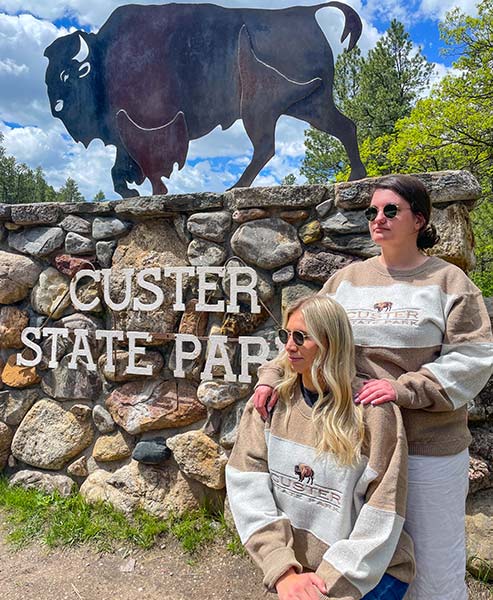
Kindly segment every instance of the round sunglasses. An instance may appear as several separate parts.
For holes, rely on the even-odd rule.
[[[407,209],[411,210],[410,207],[401,207],[393,203],[389,203],[383,207],[383,213],[386,218],[391,219],[395,218],[400,211]],[[369,206],[364,212],[366,219],[370,222],[375,220],[378,214],[378,209],[374,206]]]
[[[298,330],[291,331],[281,327],[278,331],[278,336],[282,344],[286,344],[288,341],[291,334],[293,339],[293,340],[296,345],[300,347],[304,344],[305,340],[311,338],[308,334],[302,331]]]

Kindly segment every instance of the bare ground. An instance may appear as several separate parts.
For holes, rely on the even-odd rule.
[[[0,600],[219,600],[265,600],[260,573],[246,556],[234,556],[219,542],[202,551],[199,556],[192,560],[181,549],[176,541],[167,538],[161,545],[149,550],[133,550],[130,554],[123,548],[113,554],[101,554],[88,547],[49,550],[36,543],[17,551],[5,542],[5,534],[0,532]],[[478,582],[469,579],[470,600],[493,600],[493,592]]]

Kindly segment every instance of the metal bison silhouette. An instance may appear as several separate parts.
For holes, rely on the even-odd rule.
[[[334,7],[344,12],[345,22],[341,42],[349,36],[349,49],[353,48],[361,34],[362,24],[357,12],[343,3],[333,1],[317,5],[276,10],[262,9],[229,9],[210,4],[125,5],[116,9],[96,34],[79,31],[55,40],[44,52],[49,61],[45,77],[52,114],[61,119],[73,139],[87,145],[96,137],[117,149],[112,175],[115,191],[123,197],[137,196],[138,192],[128,187],[127,182],[139,185],[148,177],[154,194],[168,193],[161,177],[170,178],[175,162],[181,169],[185,163],[190,141],[204,136],[220,124],[224,131],[240,118],[254,148],[252,159],[235,186],[249,186],[275,152],[275,126],[281,114],[296,117],[340,139],[351,160],[351,180],[366,176],[357,147],[355,124],[335,108],[333,97],[334,62],[331,49],[315,18],[315,13],[323,7]]]

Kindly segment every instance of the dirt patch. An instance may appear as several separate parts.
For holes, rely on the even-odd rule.
[[[5,534],[0,532],[0,600],[237,600],[265,600],[261,574],[247,557],[234,556],[219,542],[209,547],[193,560],[183,552],[176,541],[168,539],[158,547],[146,551],[122,549],[112,554],[101,554],[88,547],[49,550],[35,543],[16,552],[5,541]],[[469,580],[470,600],[492,600],[492,592],[477,581]]]

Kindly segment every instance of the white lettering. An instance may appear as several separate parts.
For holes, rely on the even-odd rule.
[[[185,305],[183,301],[183,276],[186,275],[193,276],[195,273],[195,267],[167,267],[164,269],[165,277],[168,277],[172,275],[176,275],[176,282],[175,303],[173,306],[173,311],[185,311]]]
[[[239,383],[250,383],[252,379],[249,373],[249,364],[262,364],[267,360],[269,353],[269,347],[267,341],[263,338],[259,336],[240,336],[238,339],[241,349],[241,372],[238,378]],[[249,355],[249,345],[256,345],[260,346],[260,354]]]
[[[33,359],[31,360],[24,358],[21,353],[17,353],[16,358],[16,363],[18,366],[33,367],[38,365],[42,359],[42,350],[40,346],[32,341],[28,336],[32,335],[34,338],[39,340],[41,337],[41,332],[39,327],[26,327],[21,334],[21,341],[26,347],[34,351],[35,355]]]
[[[150,342],[152,338],[150,334],[146,332],[132,332],[128,331],[127,335],[129,342],[129,362],[125,372],[129,374],[144,375],[152,375],[152,366],[150,365],[143,367],[137,367],[135,364],[135,356],[145,354],[146,348],[142,346],[136,346],[136,340],[142,340],[146,342]]]
[[[53,369],[57,368],[59,363],[57,359],[58,341],[58,337],[68,338],[69,330],[65,328],[43,328],[43,336],[52,336],[51,345],[51,349],[50,360],[48,364],[48,368]]]
[[[196,336],[188,334],[177,334],[176,337],[175,353],[176,357],[176,367],[173,372],[174,378],[185,378],[185,373],[183,369],[183,360],[194,360],[200,355],[202,348],[201,342]],[[184,351],[183,347],[184,343],[193,344],[193,350],[189,351]]]
[[[96,330],[95,334],[96,340],[106,340],[106,370],[112,373],[116,372],[115,371],[115,367],[113,353],[113,340],[123,341],[124,337],[123,331],[119,330],[112,331],[104,330]]]
[[[208,380],[213,378],[212,372],[213,366],[222,366],[225,371],[224,380],[230,382],[236,382],[236,377],[233,373],[227,352],[226,344],[227,342],[227,336],[211,335],[209,338],[209,345],[207,353],[207,358],[204,370],[201,375],[201,380]],[[218,350],[219,350],[220,356],[216,356]]]
[[[217,275],[221,278],[224,277],[225,271],[225,267],[197,267],[197,272],[199,279],[198,301],[195,311],[214,312],[224,312],[225,308],[224,299],[214,304],[207,304],[206,299],[207,292],[216,291],[217,287],[217,281],[207,281],[207,275]]]
[[[248,294],[250,297],[250,313],[260,313],[261,309],[258,300],[257,293],[255,289],[258,280],[256,271],[250,267],[228,267],[228,273],[230,276],[230,303],[227,308],[227,312],[234,313],[238,313],[240,308],[237,299],[239,293]],[[238,277],[246,274],[250,277],[250,281],[246,284],[240,284],[238,281]]]
[[[141,288],[150,292],[155,295],[156,299],[153,303],[147,304],[142,302],[140,298],[134,299],[133,306],[134,311],[142,310],[145,311],[152,311],[158,309],[164,301],[164,294],[162,289],[157,285],[145,280],[146,275],[153,277],[157,281],[161,281],[161,269],[158,267],[143,269],[137,273],[137,283]]]
[[[96,366],[93,359],[88,340],[89,332],[84,329],[74,329],[73,332],[75,337],[72,355],[67,368],[75,370],[77,369],[77,358],[86,358],[86,366],[89,371],[96,371]]]
[[[102,269],[101,271],[103,278],[103,296],[106,304],[111,310],[118,311],[127,309],[131,302],[132,290],[131,282],[135,269],[131,268],[125,268],[117,273],[124,275],[124,296],[123,300],[119,302],[115,302],[111,299],[110,294],[111,273],[111,269]]]
[[[84,277],[89,277],[97,283],[100,282],[101,276],[101,271],[96,271],[88,269],[82,269],[76,273],[70,282],[70,297],[72,305],[78,310],[83,311],[89,311],[95,309],[100,302],[98,297],[94,298],[90,303],[86,303],[80,302],[77,296],[77,283]]]

